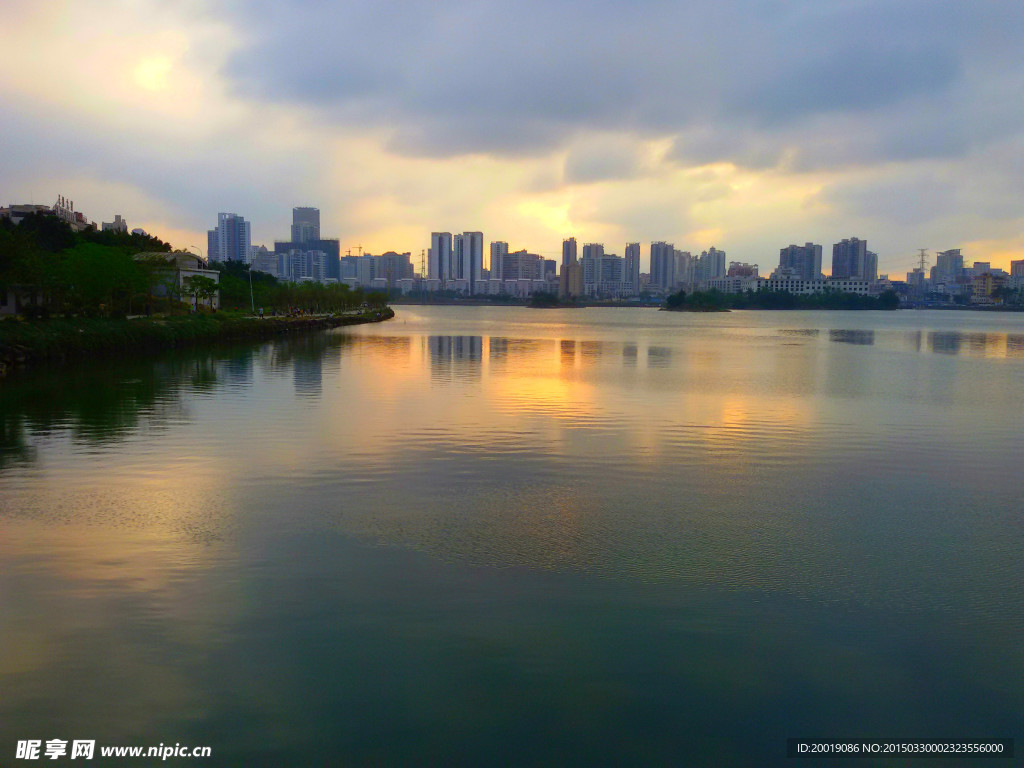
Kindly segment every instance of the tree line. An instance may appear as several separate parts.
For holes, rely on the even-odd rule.
[[[68,316],[113,317],[164,311],[181,312],[189,310],[193,297],[199,305],[212,303],[211,299],[219,290],[221,307],[248,311],[253,305],[277,312],[300,310],[311,312],[340,311],[366,305],[377,306],[386,303],[385,294],[352,289],[343,284],[293,284],[280,281],[270,275],[253,270],[251,295],[249,266],[239,262],[211,265],[220,272],[219,286],[211,278],[196,276],[179,285],[170,262],[171,245],[153,236],[89,228],[78,233],[53,214],[32,213],[16,225],[8,219],[0,219],[0,293],[13,293],[18,313],[35,319],[55,314]]]
[[[387,293],[376,291],[364,291],[361,287],[352,288],[343,283],[326,284],[314,282],[294,283],[282,281],[269,274],[250,269],[248,264],[237,261],[211,263],[211,268],[219,272],[220,303],[222,308],[245,311],[262,308],[266,311],[287,312],[298,310],[315,313],[344,311],[360,307],[365,304],[375,308],[387,304]]]

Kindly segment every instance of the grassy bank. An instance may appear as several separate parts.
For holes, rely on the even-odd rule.
[[[72,359],[78,357],[117,353],[150,351],[218,341],[270,338],[281,335],[385,320],[395,316],[391,308],[377,308],[354,315],[257,318],[226,313],[161,318],[115,319],[53,319],[38,321],[7,319],[0,321],[0,377],[14,366],[30,364],[37,361]]]

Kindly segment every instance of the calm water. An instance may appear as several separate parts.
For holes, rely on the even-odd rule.
[[[651,310],[400,307],[394,321],[295,340],[35,372],[0,382],[0,765],[13,764],[17,739],[95,739],[99,745],[209,744],[214,756],[203,765],[810,765],[785,759],[786,737],[982,740],[1024,737],[1024,450],[1024,315],[946,312],[668,314]]]

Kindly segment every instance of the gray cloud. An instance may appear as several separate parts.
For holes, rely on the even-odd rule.
[[[331,119],[353,120],[388,132],[394,149],[405,154],[439,156],[480,152],[514,155],[541,153],[565,146],[575,136],[590,130],[627,131],[643,136],[681,135],[674,159],[727,159],[757,167],[777,163],[789,150],[800,149],[804,130],[832,117],[831,153],[810,147],[810,166],[866,151],[880,159],[962,153],[990,135],[1018,129],[1024,108],[1015,106],[1016,121],[977,136],[967,131],[933,131],[918,142],[901,137],[900,124],[916,110],[942,112],[955,94],[974,91],[1018,71],[1024,43],[1004,30],[1023,26],[1024,5],[1007,3],[965,4],[952,0],[835,0],[714,2],[527,0],[521,2],[453,0],[441,3],[411,0],[352,3],[317,2],[297,7],[263,0],[237,0],[234,16],[247,42],[228,63],[227,74],[241,92],[261,98],[302,104]]]

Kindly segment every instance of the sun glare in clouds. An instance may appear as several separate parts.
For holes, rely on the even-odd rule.
[[[572,231],[572,226],[568,216],[569,204],[553,204],[537,199],[528,199],[518,203],[517,212],[524,218],[538,222],[541,226],[553,233],[566,233]]]
[[[165,90],[168,85],[168,77],[172,69],[172,64],[169,58],[161,56],[143,58],[135,68],[133,75],[134,82],[140,87],[149,91],[158,91]]]

